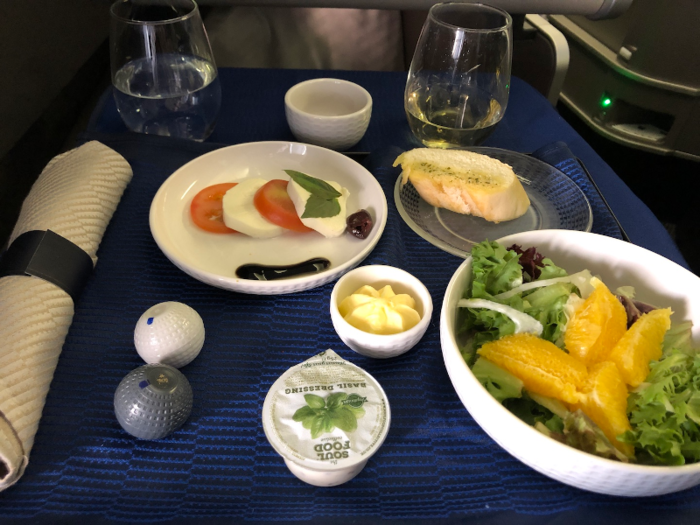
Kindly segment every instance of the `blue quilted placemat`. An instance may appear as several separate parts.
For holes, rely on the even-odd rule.
[[[354,353],[337,338],[327,310],[333,283],[306,292],[279,296],[258,296],[233,293],[207,286],[179,271],[160,251],[149,233],[148,216],[150,203],[160,185],[177,167],[219,145],[186,143],[165,138],[127,136],[98,138],[127,158],[135,172],[101,244],[98,264],[82,296],[53,381],[27,472],[17,485],[0,494],[0,514],[5,522],[86,523],[90,522],[259,523],[359,523],[390,522],[571,523],[623,519],[636,515],[648,523],[650,518],[673,516],[674,523],[692,522],[700,510],[700,488],[662,497],[634,500],[597,495],[566,486],[537,473],[505,452],[474,422],[457,397],[444,367],[439,340],[439,312],[447,282],[462,261],[422,240],[402,221],[393,202],[393,186],[399,173],[388,165],[392,152],[372,154],[367,165],[381,183],[390,207],[386,230],[365,264],[398,265],[421,279],[432,293],[435,308],[429,329],[420,344],[408,353],[390,360],[373,360]],[[288,368],[327,348],[368,371],[383,385],[391,405],[392,425],[386,442],[356,478],[338,488],[309,487],[293,476],[265,439],[261,424],[261,405],[270,386]],[[154,442],[136,440],[122,431],[113,414],[113,393],[122,377],[142,363],[133,346],[133,330],[140,315],[153,304],[172,300],[184,302],[197,310],[204,320],[207,336],[201,355],[182,370],[194,389],[194,408],[188,423],[168,438]],[[598,210],[595,227],[606,234],[613,225]]]
[[[599,193],[597,188],[580,163],[564,142],[556,142],[545,146],[533,152],[532,156],[548,163],[564,173],[580,187],[586,196],[592,209],[594,219],[592,228],[593,232],[605,235],[619,239],[623,239],[623,229],[615,217],[611,212],[603,196]]]

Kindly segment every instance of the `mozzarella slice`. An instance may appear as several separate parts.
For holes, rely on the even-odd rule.
[[[328,238],[334,237],[338,237],[344,233],[347,226],[346,222],[347,214],[347,200],[349,196],[349,191],[336,182],[330,181],[325,181],[342,194],[338,198],[338,202],[340,206],[340,213],[334,217],[320,218],[301,218],[305,210],[307,202],[312,194],[290,179],[287,189],[288,194],[294,204],[297,213],[304,225],[317,231]]]
[[[255,208],[253,200],[257,190],[269,181],[259,178],[251,178],[241,182],[226,192],[223,198],[223,218],[226,226],[253,237],[262,238],[269,238],[278,236],[285,232],[285,229],[268,221]]]

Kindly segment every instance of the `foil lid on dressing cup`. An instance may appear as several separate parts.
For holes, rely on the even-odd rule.
[[[363,469],[368,460],[380,447],[388,434],[390,423],[390,408],[385,392],[374,378],[362,369],[345,360],[329,349],[289,369],[272,386],[265,399],[262,416],[264,432],[271,445],[283,458],[290,471],[301,480],[314,486],[335,486],[349,481]]]

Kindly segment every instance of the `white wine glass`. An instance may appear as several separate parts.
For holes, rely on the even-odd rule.
[[[409,125],[416,138],[428,147],[457,148],[479,144],[491,134],[504,115],[508,103],[512,56],[512,19],[508,13],[499,9],[481,4],[461,3],[440,3],[432,7],[423,26],[409,71],[404,100]]]
[[[131,131],[203,141],[210,135],[214,128],[221,106],[221,89],[217,70],[206,31],[197,4],[191,0],[119,0],[111,6],[110,49],[112,80],[117,107],[123,121]]]

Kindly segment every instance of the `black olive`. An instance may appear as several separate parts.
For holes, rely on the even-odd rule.
[[[371,217],[367,211],[362,209],[350,215],[347,219],[347,231],[356,237],[364,240],[369,234],[373,226],[373,222]]]

